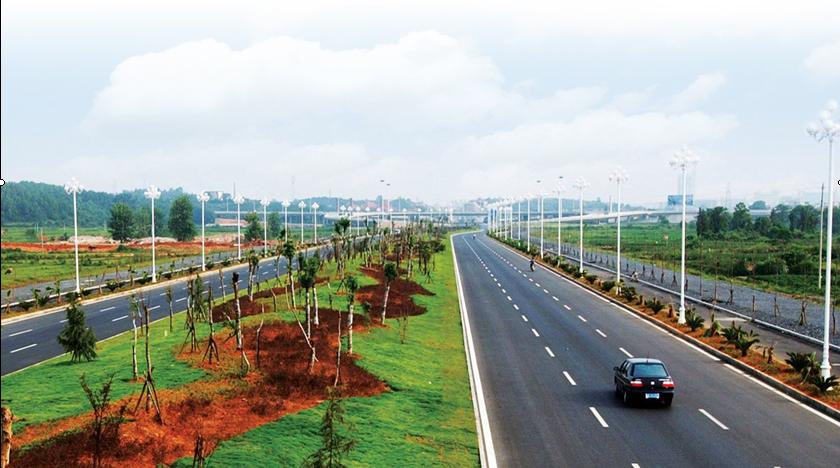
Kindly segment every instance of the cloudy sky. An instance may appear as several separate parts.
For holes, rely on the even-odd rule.
[[[835,0],[577,1],[319,1],[226,2],[145,0],[141,2],[16,0],[2,2],[2,177],[7,180],[34,180],[59,183],[74,175],[88,188],[113,191],[150,184],[196,190],[238,187],[247,197],[337,194],[358,197],[377,195],[383,178],[391,182],[391,194],[437,202],[491,195],[510,196],[538,191],[537,178],[553,189],[560,174],[570,182],[582,175],[592,183],[590,194],[606,199],[613,189],[606,176],[619,164],[631,177],[623,193],[632,202],[658,202],[676,190],[676,175],[666,162],[674,151],[687,144],[699,157],[695,186],[696,197],[721,199],[729,187],[733,197],[769,198],[817,191],[826,174],[826,153],[803,130],[830,98],[840,99],[840,3]]]

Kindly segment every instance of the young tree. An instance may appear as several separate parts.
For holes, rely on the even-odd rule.
[[[294,288],[293,273],[293,261],[296,253],[296,249],[295,245],[293,241],[286,241],[283,245],[282,252],[283,256],[287,259],[287,267],[288,279],[291,290],[292,304],[292,309],[296,308],[295,292]]]
[[[169,311],[169,323],[170,333],[174,332],[173,331],[174,295],[172,285],[168,285],[165,290],[165,294],[167,299]]]
[[[235,327],[236,349],[239,350],[243,349],[241,325],[241,310],[238,292],[239,275],[238,272],[233,272],[231,280],[232,284],[234,298],[235,312]]]
[[[284,233],[282,224],[280,216],[278,212],[273,212],[268,215],[267,220],[268,236],[273,239],[279,239],[284,237]]]
[[[319,430],[322,440],[322,446],[302,463],[304,467],[313,468],[344,468],[343,458],[348,455],[355,445],[356,441],[342,434],[342,428],[347,431],[353,431],[352,425],[346,422],[344,417],[345,411],[338,389],[328,388],[328,398],[326,410]]]
[[[312,280],[312,292],[314,307],[314,323],[317,327],[320,323],[319,318],[319,307],[317,293],[317,274],[320,269],[321,264],[319,255],[313,254],[307,261],[307,268],[309,269]]]
[[[140,306],[136,297],[132,294],[130,298],[129,306],[130,316],[132,324],[133,337],[132,346],[132,364],[133,378],[135,381],[138,377],[137,355],[136,353],[138,334],[136,320],[140,312]]]
[[[259,265],[259,256],[252,249],[247,256],[248,266],[248,279],[247,292],[249,300],[253,301],[254,288],[254,284],[256,281],[256,277]]]
[[[315,275],[318,271],[313,269],[310,262],[306,258],[302,252],[297,260],[300,266],[298,277],[301,289],[303,290],[305,297],[305,303],[306,319],[307,323],[306,332],[309,337],[311,337],[311,325],[312,319],[310,297],[310,292],[315,282]]]
[[[381,322],[384,326],[385,322],[386,314],[391,284],[398,276],[398,272],[397,268],[395,264],[391,262],[386,263],[383,271],[385,279],[386,286],[381,317]]]
[[[66,310],[66,315],[67,321],[65,327],[60,333],[57,338],[59,344],[63,347],[65,351],[71,354],[71,362],[77,362],[83,359],[89,361],[96,358],[96,338],[91,328],[86,326],[85,319],[85,314],[77,300],[73,299],[69,304]]]
[[[353,323],[355,295],[356,291],[360,288],[358,282],[355,276],[347,274],[344,280],[346,289],[348,294],[348,353],[352,354],[353,344]]]
[[[124,421],[125,406],[120,407],[116,415],[109,414],[111,391],[114,374],[110,374],[100,389],[94,390],[90,388],[83,373],[79,378],[80,384],[91,406],[93,413],[93,419],[90,424],[93,466],[98,467],[102,466],[102,452],[106,445],[115,442],[118,438],[119,426]]]
[[[129,206],[124,203],[115,203],[110,210],[110,216],[107,224],[109,232],[112,238],[117,241],[122,242],[131,238],[134,230],[134,216]]]
[[[180,242],[192,240],[196,234],[196,227],[193,218],[193,206],[188,195],[182,195],[175,199],[170,209],[168,225],[169,231]]]
[[[245,220],[247,224],[246,230],[244,236],[246,242],[252,242],[256,240],[262,239],[263,235],[263,229],[262,224],[258,215],[254,212],[250,212],[245,215]]]

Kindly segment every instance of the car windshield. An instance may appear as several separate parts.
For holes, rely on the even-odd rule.
[[[665,367],[659,363],[640,363],[634,365],[633,372],[633,377],[648,378],[664,378],[668,376]]]

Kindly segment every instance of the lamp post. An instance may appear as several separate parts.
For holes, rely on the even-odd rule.
[[[241,262],[241,208],[241,204],[244,203],[244,199],[241,195],[237,195],[232,199],[237,206],[237,260]]]
[[[629,176],[620,168],[616,168],[614,172],[609,177],[610,181],[616,182],[617,192],[617,214],[616,223],[617,227],[616,274],[616,284],[617,292],[621,292],[621,220],[621,186],[622,182],[627,181]]]
[[[833,167],[833,142],[840,134],[840,122],[834,121],[834,115],[837,111],[838,104],[834,101],[830,101],[820,116],[820,123],[809,126],[808,132],[817,142],[828,141],[828,202],[827,209],[825,275],[824,308],[824,337],[822,362],[820,368],[822,377],[827,378],[831,375],[831,370],[829,358],[829,326],[831,310],[831,274],[833,226],[834,190]]]
[[[311,206],[313,213],[313,228],[314,232],[313,236],[314,242],[316,245],[318,241],[317,232],[317,211],[319,207],[318,203],[314,202]]]
[[[527,194],[526,197],[526,242],[528,255],[530,255],[530,231],[531,233],[530,224],[530,201],[532,197],[532,194]]]
[[[517,236],[517,240],[521,240],[521,233],[522,203],[522,199],[520,198],[518,199],[517,200],[517,233],[516,238]]]
[[[541,189],[539,194],[540,212],[540,259],[544,258],[544,195]],[[537,184],[541,184],[541,180],[537,179]]]
[[[583,192],[590,185],[583,177],[579,177],[574,186],[575,188],[579,190],[579,270],[582,274],[584,270],[583,264],[584,262],[583,255]]]
[[[260,203],[263,208],[263,216],[264,238],[264,256],[267,256],[268,251],[267,244],[267,207],[270,203],[267,198],[260,199]]]
[[[557,177],[559,181],[557,190],[558,212],[558,220],[557,249],[558,257],[562,256],[562,235],[561,237],[562,229],[562,193],[564,189],[562,183],[563,177],[562,175]]]
[[[282,200],[281,204],[284,210],[284,241],[288,241],[288,207],[292,204],[287,200]]]
[[[144,194],[148,198],[151,200],[151,221],[152,253],[152,283],[157,283],[156,274],[155,242],[155,217],[154,202],[161,194],[160,190],[155,185],[150,185]]]
[[[682,184],[681,205],[682,203],[681,238],[681,271],[680,294],[680,303],[678,319],[679,324],[686,324],[685,311],[685,280],[686,272],[685,268],[686,258],[686,212],[687,168],[697,163],[697,158],[688,149],[684,147],[674,155],[670,162],[671,166],[681,171]]]
[[[77,194],[81,192],[83,188],[79,182],[74,178],[72,178],[64,187],[66,193],[72,195],[73,203],[74,235],[75,270],[76,287],[75,292],[80,295],[81,292],[80,284],[79,265],[78,240],[77,208]]]
[[[306,206],[305,202],[304,201],[300,201],[298,205],[298,206],[300,210],[300,241],[302,245],[304,242],[304,210]]]
[[[202,271],[206,271],[205,244],[205,203],[209,201],[210,197],[207,193],[203,192],[197,195],[197,199],[201,204],[201,249],[202,267]]]

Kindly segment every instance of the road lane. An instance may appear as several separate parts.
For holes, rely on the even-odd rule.
[[[721,363],[630,314],[543,269],[530,273],[527,261],[485,237],[456,236],[455,244],[480,370],[483,377],[497,456],[500,466],[566,465],[627,466],[635,462],[643,466],[802,466],[831,466],[840,456],[840,428],[792,402],[725,368]],[[612,368],[630,354],[663,358],[677,381],[677,395],[671,409],[624,407],[613,393]],[[726,432],[706,416],[701,408],[728,428]],[[506,286],[507,294],[502,294],[495,285],[494,278]],[[519,312],[510,308],[507,295],[519,306]],[[491,279],[481,261],[495,275]],[[595,413],[609,426],[604,428]]]

